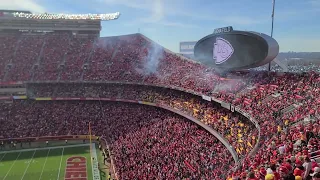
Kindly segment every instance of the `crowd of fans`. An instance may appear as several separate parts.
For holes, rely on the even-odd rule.
[[[0,60],[0,80],[3,81],[5,76],[5,69],[7,68],[7,64],[8,64],[12,61],[13,55],[15,51],[16,47],[17,37],[13,36],[0,36],[0,55],[1,53]]]
[[[36,63],[37,65],[40,55],[41,49],[43,45],[45,38],[44,36],[35,36],[29,35],[31,36],[26,36],[20,37],[18,41],[16,42],[10,42],[13,43],[17,47],[13,53],[12,56],[13,56],[12,60],[10,64],[6,64],[11,66],[7,69],[7,77],[3,80],[8,81],[26,81],[31,80],[34,70],[33,68]],[[1,69],[5,69],[5,67],[1,67]]]
[[[69,45],[69,39],[67,35],[65,34],[53,34],[45,37],[45,42],[43,47],[42,52],[39,56],[38,66],[37,67],[34,71],[34,75],[33,80],[38,81],[50,80],[51,81],[57,80],[59,72],[59,66],[64,63],[66,51]]]
[[[319,149],[317,142],[314,149],[307,148],[310,139],[304,139],[305,143],[285,153],[280,153],[277,148],[285,149],[305,137],[310,132],[318,135],[318,130],[312,127],[318,127],[317,123],[313,124],[311,123],[308,129],[302,127],[297,131],[286,130],[293,124],[306,119],[312,119],[318,122],[319,120],[320,105],[319,100],[320,87],[319,74],[314,72],[294,74],[290,73],[286,74],[266,73],[261,72],[259,73],[248,74],[243,76],[248,85],[243,91],[237,92],[214,94],[218,99],[232,103],[247,112],[259,122],[261,129],[259,149],[258,153],[252,157],[254,168],[256,168],[267,162],[275,164],[273,168],[275,172],[280,170],[282,164],[278,162],[286,161],[288,157],[294,156],[297,159],[306,154],[301,154],[303,150],[311,152]],[[246,163],[242,169],[250,169],[250,163]],[[303,175],[305,180],[309,174],[309,170]],[[297,137],[293,139],[288,139],[295,134]],[[294,173],[293,168],[287,171]],[[278,134],[278,136],[273,135]]]
[[[196,95],[166,88],[154,87],[150,86],[126,84],[85,84],[81,83],[65,84],[52,84],[28,84],[28,94],[32,97],[89,97],[112,98],[141,101],[156,103],[172,107],[193,116],[197,119],[210,126],[224,136],[235,149],[239,156],[243,157],[250,152],[256,143],[258,132],[254,127],[254,125],[246,118],[236,113],[233,113],[227,109],[221,108],[220,104],[203,100],[201,97]]]
[[[123,36],[101,38],[95,39],[91,37],[86,38],[74,36],[67,34],[48,34],[34,35],[30,34],[17,37],[12,37],[12,41],[6,37],[0,38],[0,42],[5,48],[1,50],[8,55],[4,57],[6,61],[1,61],[0,68],[3,74],[7,72],[7,76],[2,76],[2,81],[55,81],[59,80],[66,81],[123,81],[141,83],[149,83],[162,85],[175,86],[194,90],[198,92],[207,93],[214,89],[215,85],[220,82],[220,77],[212,73],[212,69],[191,61],[186,60],[184,57],[171,53],[139,34]],[[6,69],[8,64],[12,68]]]
[[[81,75],[83,71],[84,65],[83,63],[89,58],[91,50],[93,46],[94,39],[85,37],[79,38],[73,37],[75,38],[70,38],[70,43],[65,58],[65,62],[63,68],[60,69],[62,70],[61,79],[63,81],[74,81],[78,80],[82,78]]]
[[[313,62],[307,63],[308,64],[302,62],[294,63],[289,64],[288,61],[286,62],[283,60],[285,64],[288,64],[288,72],[298,73],[303,72],[310,72],[314,71],[319,73],[320,72],[320,68],[318,63]],[[271,66],[271,71],[278,72],[284,70],[277,64],[275,64]],[[267,65],[258,67],[251,70],[263,71],[267,71],[268,69],[268,63]]]
[[[312,178],[310,177],[317,175],[316,177],[319,178],[319,165],[316,161],[316,157],[320,146],[319,137],[320,139],[320,126],[319,122],[313,123],[313,122],[306,125],[300,124],[300,125],[288,127],[284,130],[279,129],[275,136],[274,136],[265,143],[253,157],[245,159],[246,163],[238,172],[240,176],[247,169],[256,170],[256,176],[259,177],[269,176],[275,179],[300,179],[307,180]],[[269,169],[273,170],[269,172],[266,171]]]
[[[314,120],[318,123],[320,108],[320,77],[318,72],[298,73],[255,72],[229,73],[226,77],[222,78],[211,69],[197,63],[188,60],[175,54],[168,52],[141,35],[137,34],[124,36],[94,39],[81,39],[68,36],[69,40],[66,48],[58,47],[51,49],[47,45],[55,46],[64,40],[58,36],[54,40],[45,35],[31,36],[11,37],[13,45],[7,42],[0,42],[3,47],[0,52],[8,53],[1,62],[1,81],[55,80],[76,81],[113,81],[148,84],[170,87],[178,87],[188,91],[192,91],[212,96],[219,100],[229,103],[246,112],[259,123],[261,131],[260,133],[259,150],[254,156],[246,157],[256,143],[257,131],[249,121],[225,110],[194,95],[161,88],[154,88],[142,86],[128,87],[117,85],[60,84],[55,87],[40,85],[36,87],[31,85],[28,93],[32,97],[100,97],[120,98],[162,103],[190,114],[205,123],[211,126],[228,139],[230,143],[237,151],[238,155],[244,159],[241,171],[257,169],[262,166],[266,167],[266,161],[271,164],[271,155],[278,160],[286,161],[284,154],[274,150],[281,146],[295,144],[298,139],[279,139],[279,137],[290,137],[290,135],[298,132],[303,135],[307,134],[309,128],[302,126],[297,132],[290,129],[291,125],[299,122],[305,118]],[[288,153],[292,156],[296,156],[309,146],[310,138]],[[281,172],[281,163],[276,163],[274,172]],[[11,40],[7,37],[1,37],[0,41]],[[317,129],[311,128],[313,133],[317,135]],[[50,62],[51,55],[56,62]],[[233,175],[238,177],[240,172]],[[318,150],[317,146],[312,151]],[[316,123],[311,126],[317,127]],[[310,140],[313,143],[318,141]]]
[[[48,136],[72,134],[87,134],[88,123],[91,121],[92,133],[97,135],[106,137],[110,144],[110,149],[114,158],[116,170],[120,179],[210,179],[214,176],[217,180],[225,178],[225,173],[234,163],[232,157],[219,140],[200,127],[168,111],[153,107],[142,105],[124,103],[106,102],[60,101],[56,102],[50,101],[43,102],[31,101],[15,101],[11,104],[0,104],[0,134],[5,138],[28,137]]]

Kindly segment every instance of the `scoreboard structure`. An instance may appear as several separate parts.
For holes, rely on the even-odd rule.
[[[209,66],[222,70],[236,70],[247,69],[261,66],[270,62],[275,59],[279,52],[279,46],[276,40],[269,36],[265,34],[256,32],[246,31],[241,31],[235,30],[231,27],[217,28],[213,33],[199,40],[194,47],[194,56],[196,60],[201,62]]]
[[[193,57],[194,55],[194,46],[196,45],[197,41],[188,41],[184,42],[180,42],[180,48],[179,46],[180,54],[181,54],[187,57]]]

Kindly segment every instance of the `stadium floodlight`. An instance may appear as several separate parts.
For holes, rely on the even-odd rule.
[[[100,20],[105,21],[118,19],[120,15],[120,13],[119,12],[107,14],[49,14],[45,13],[41,14],[37,14],[21,13],[17,12],[12,14],[14,15],[12,16],[19,18],[38,19],[56,20],[60,19],[71,20]]]
[[[272,12],[271,19],[272,17],[271,31],[271,37],[273,37],[274,22],[275,7],[275,0],[272,0]],[[271,71],[271,62],[269,62],[268,69],[268,71]]]

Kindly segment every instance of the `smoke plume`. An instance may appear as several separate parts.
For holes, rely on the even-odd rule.
[[[143,62],[144,62],[143,66],[144,74],[148,75],[154,73],[152,74],[157,74],[157,70],[160,62],[160,60],[164,58],[164,49],[160,46],[153,43],[148,49],[148,54],[145,58]]]

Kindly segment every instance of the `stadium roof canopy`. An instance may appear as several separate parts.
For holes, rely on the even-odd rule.
[[[11,30],[24,32],[29,31],[43,32],[66,31],[72,31],[72,33],[80,33],[82,32],[86,34],[99,34],[101,27],[101,21],[115,20],[119,18],[120,14],[119,12],[106,14],[66,14],[62,13],[58,14],[42,13],[38,14],[30,13],[30,11],[24,11],[24,12],[12,10],[7,10],[1,11],[0,9],[0,31],[4,31],[6,32]]]
[[[0,12],[13,13],[18,12],[31,14],[31,12],[30,11],[20,10],[6,10],[0,9]]]

